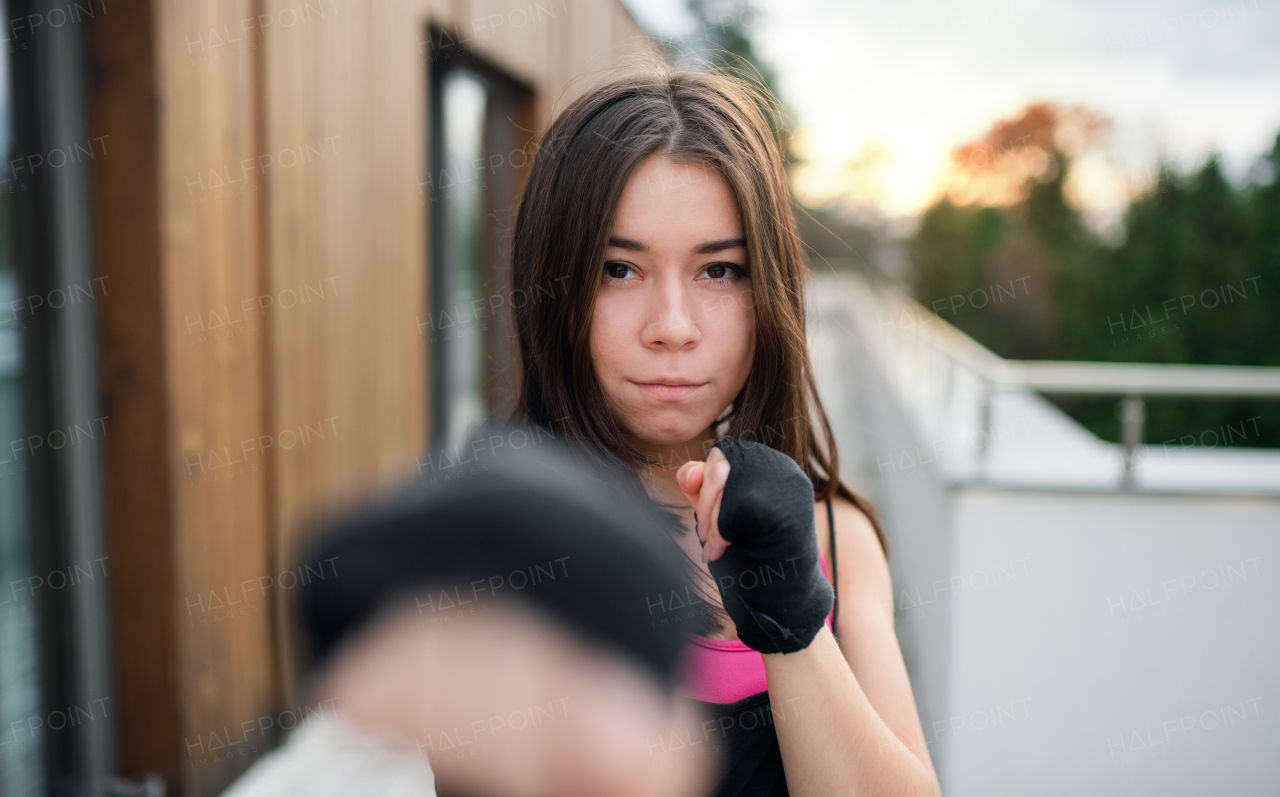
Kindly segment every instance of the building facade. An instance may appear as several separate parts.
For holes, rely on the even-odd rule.
[[[44,719],[0,766],[7,793],[107,793],[113,779],[162,778],[169,795],[216,795],[306,713],[289,605],[294,587],[309,578],[341,576],[341,562],[297,564],[303,540],[327,518],[415,479],[429,478],[428,440],[448,441],[507,396],[509,351],[503,328],[503,237],[538,138],[556,111],[604,71],[657,47],[617,0],[172,0],[114,5],[108,0],[50,3],[10,1],[10,54],[15,128],[29,129],[34,140],[7,142],[13,160],[72,130],[99,150],[72,168],[35,175],[34,222],[15,209],[15,239],[41,239],[5,299],[41,294],[71,272],[99,289],[91,298],[22,337],[29,374],[15,381],[15,402],[48,416],[15,425],[14,438],[76,424],[64,396],[76,396],[100,430],[71,456],[59,449],[33,502],[83,507],[81,511],[10,518],[15,578],[98,561],[98,579],[48,597],[35,622],[12,631],[30,642],[30,655],[2,666],[31,682],[6,681],[0,695],[26,694],[33,709],[12,704],[3,718],[50,715],[57,702],[101,708],[102,719],[53,734]],[[65,543],[40,547],[46,535]]]

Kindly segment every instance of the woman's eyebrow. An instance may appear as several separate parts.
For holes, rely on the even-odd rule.
[[[741,238],[732,238],[708,242],[698,246],[694,250],[694,254],[713,254],[722,251],[735,248],[745,248],[745,239]]]
[[[745,238],[731,238],[708,242],[695,247],[693,251],[696,254],[712,254],[734,248],[745,248]],[[628,238],[617,236],[610,236],[608,240],[608,246],[636,252],[647,252],[648,248],[645,244]]]
[[[610,236],[608,240],[608,246],[615,247],[630,251],[639,252],[644,252],[648,251],[648,247],[642,243],[628,238],[616,236]]]

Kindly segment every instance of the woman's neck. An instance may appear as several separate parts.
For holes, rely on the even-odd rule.
[[[639,475],[651,498],[682,507],[687,503],[676,479],[676,475],[680,467],[689,460],[704,460],[716,439],[709,426],[703,433],[685,442],[672,445],[660,445],[633,438],[630,443],[646,457],[647,465],[640,466]]]

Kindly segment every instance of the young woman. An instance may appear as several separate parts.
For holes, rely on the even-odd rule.
[[[803,291],[805,271],[780,151],[764,119],[770,106],[745,83],[726,74],[662,71],[624,78],[586,92],[562,112],[544,137],[518,211],[512,250],[512,289],[547,296],[560,284],[566,293],[513,310],[521,363],[514,421],[550,426],[605,468],[624,468],[622,476],[670,509],[672,535],[685,551],[710,618],[689,635],[689,697],[719,721],[709,727],[738,729],[715,741],[728,765],[716,794],[936,795],[939,791],[894,630],[892,591],[881,532],[869,506],[839,481],[835,441],[817,393],[807,353]],[[728,439],[760,442],[792,459],[812,487],[812,528],[822,572],[835,590],[834,612],[792,652],[767,652],[727,615],[713,567],[732,546],[720,529],[722,502],[735,470],[717,442]],[[656,621],[675,620],[679,609],[659,600]]]

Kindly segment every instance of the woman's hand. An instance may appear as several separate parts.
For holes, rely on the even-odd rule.
[[[688,755],[679,744],[652,741],[679,739],[705,719],[684,701],[672,701],[647,673],[621,654],[601,649],[535,606],[497,598],[483,610],[441,622],[424,622],[418,601],[390,610],[345,645],[317,683],[316,698],[326,701],[357,728],[411,754],[427,758],[440,793],[492,794],[507,797],[592,797],[603,794],[625,797],[696,797],[707,794],[714,776],[711,757]]]
[[[694,460],[685,463],[677,472],[677,482],[695,511],[698,538],[703,545],[703,562],[718,560],[730,543],[721,538],[718,523],[721,501],[730,470],[730,464],[719,448],[712,448],[705,462]]]
[[[718,441],[701,472],[688,463],[676,474],[683,490],[699,512],[699,539],[705,540],[704,558],[719,590],[725,611],[735,623],[740,641],[763,653],[789,653],[808,647],[832,607],[833,588],[820,571],[818,545],[814,528],[813,487],[809,478],[790,457],[760,443],[727,438]]]

